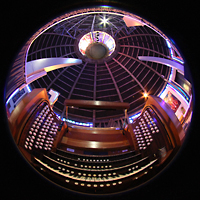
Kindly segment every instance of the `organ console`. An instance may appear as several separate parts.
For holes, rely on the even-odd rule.
[[[132,123],[128,123],[125,128],[109,127],[105,128],[70,126],[64,121],[58,118],[54,112],[49,102],[46,89],[35,89],[31,92],[26,94],[13,111],[8,117],[9,124],[12,135],[18,147],[24,156],[34,168],[50,180],[58,184],[67,189],[80,192],[95,194],[102,194],[118,192],[135,187],[150,179],[164,167],[174,156],[180,147],[185,134],[180,122],[167,104],[159,98],[154,96],[149,96],[143,109],[139,117]],[[70,106],[85,107],[93,109],[122,109],[126,110],[130,107],[128,103],[72,100],[66,99],[65,106]]]

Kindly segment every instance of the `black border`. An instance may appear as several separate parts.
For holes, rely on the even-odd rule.
[[[193,118],[188,135],[184,144],[180,151],[174,160],[169,164],[167,168],[152,180],[144,185],[124,194],[110,195],[106,197],[96,196],[96,199],[153,199],[189,199],[198,198],[200,173],[199,166],[199,142],[198,115],[199,107],[198,103],[199,93],[198,60],[199,54],[198,46],[199,42],[198,27],[198,6],[187,1],[180,1],[174,0],[173,2],[165,1],[142,1],[121,1],[83,1],[78,0],[74,2],[70,1],[48,1],[44,0],[38,1],[8,1],[2,3],[1,22],[1,71],[0,75],[1,91],[1,134],[0,138],[1,156],[1,196],[5,199],[65,199],[94,199],[94,197],[77,194],[63,189],[50,183],[35,172],[20,154],[11,136],[9,131],[5,113],[4,100],[5,91],[4,89],[9,67],[11,67],[15,58],[27,40],[41,27],[56,17],[78,8],[82,8],[95,5],[111,5],[117,8],[130,12],[144,18],[156,26],[168,36],[174,40],[190,68],[191,74],[188,79],[193,80],[193,84],[195,93],[195,100]]]

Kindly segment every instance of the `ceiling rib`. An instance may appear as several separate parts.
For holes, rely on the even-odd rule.
[[[156,53],[163,56],[164,57],[168,58],[168,56],[159,52],[152,49],[147,48],[139,46],[127,45],[120,45],[120,47],[127,47],[131,48],[129,47],[134,48],[142,49]]]
[[[72,92],[73,92],[78,81],[82,73],[85,68],[86,64],[87,66],[87,61],[82,68],[75,81],[69,93],[68,98],[69,100],[71,98]],[[66,106],[64,106],[61,116],[61,119],[64,115],[66,110]]]
[[[120,92],[115,80],[111,72],[109,67],[108,66],[107,62],[105,62],[105,64],[111,77],[113,82],[115,86],[115,88],[118,94],[120,101],[123,102],[123,100]]]
[[[134,79],[144,92],[146,92],[146,91],[142,85],[130,71],[117,60],[114,58],[112,59],[121,66],[125,71],[129,73],[130,76]]]
[[[63,47],[70,46],[74,46],[74,44],[68,44],[66,45],[59,45],[47,47],[42,48],[31,53],[29,53],[29,56],[38,52],[40,52],[44,50],[55,48]]]
[[[120,54],[127,57],[132,59],[146,66],[147,67],[159,76],[165,81],[167,81],[162,74],[161,74],[154,69],[150,67],[150,66],[136,58],[133,57],[125,54],[121,52],[117,52]]]
[[[80,73],[78,75],[72,87],[68,96],[68,99],[70,99],[73,91],[82,73],[85,68],[86,64],[87,66],[87,61],[82,68]]]
[[[64,68],[62,72],[55,77],[48,86],[47,89],[48,91],[50,88],[54,83],[60,76],[61,75],[69,68],[67,67],[65,68]],[[48,77],[48,74],[47,75]]]

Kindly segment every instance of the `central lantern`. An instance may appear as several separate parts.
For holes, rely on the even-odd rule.
[[[113,53],[115,49],[115,40],[110,35],[105,32],[97,31],[93,31],[95,32],[90,32],[86,34],[80,39],[79,46],[79,50],[82,54],[83,55],[89,57],[87,58],[98,60],[96,59],[101,59],[105,58]]]

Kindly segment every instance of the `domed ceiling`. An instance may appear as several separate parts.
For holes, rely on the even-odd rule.
[[[31,83],[31,88],[45,88],[48,90],[53,89],[61,93],[53,108],[55,112],[63,117],[65,116],[65,108],[64,103],[65,99],[75,99],[105,101],[112,101],[127,102],[131,105],[128,114],[130,116],[142,109],[145,103],[144,93],[152,95],[159,95],[165,86],[171,72],[171,68],[165,65],[154,62],[140,60],[138,56],[150,56],[164,58],[169,58],[170,52],[165,39],[159,31],[146,21],[138,23],[136,19],[140,17],[115,9],[100,8],[96,9],[86,9],[70,13],[67,17],[60,18],[48,27],[32,42],[27,55],[27,62],[43,58],[76,58],[82,60],[82,64],[67,67],[48,72],[47,75]],[[118,111],[79,109],[71,106],[68,111],[68,118],[74,120],[86,122],[95,122],[97,126],[99,121],[108,121],[111,119],[119,119],[125,115],[123,111]],[[130,24],[126,17],[128,15],[135,17],[134,26]],[[84,54],[81,48],[86,52]]]

